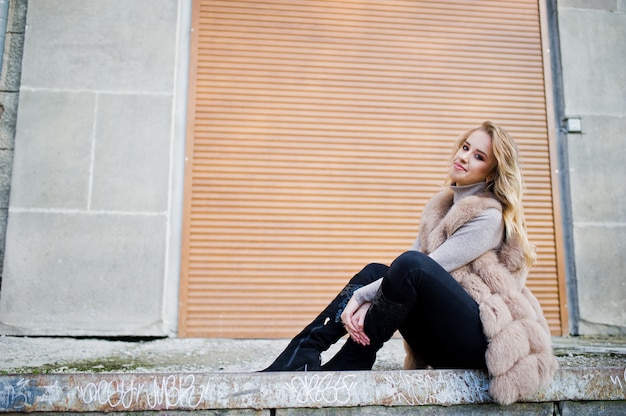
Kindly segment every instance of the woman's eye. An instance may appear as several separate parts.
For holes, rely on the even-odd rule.
[[[475,157],[477,160],[482,161],[484,160],[483,156],[479,154],[476,154]]]
[[[468,146],[464,144],[462,147],[463,150],[465,151],[469,150],[469,147]]]

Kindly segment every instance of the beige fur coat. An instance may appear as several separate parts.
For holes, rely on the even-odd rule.
[[[486,361],[490,378],[489,392],[497,403],[509,404],[528,396],[549,384],[558,365],[552,352],[551,337],[548,326],[537,299],[525,285],[527,273],[520,244],[516,241],[504,241],[498,249],[487,252],[469,264],[454,271],[452,275],[479,305],[480,315],[488,345],[486,353]],[[420,236],[421,250],[427,254],[439,247],[448,237],[467,222],[478,215],[486,208],[496,208],[502,211],[502,206],[491,193],[466,197],[453,205],[453,194],[451,190],[445,190],[434,196],[425,207],[420,226]],[[418,368],[424,362],[413,354],[409,346],[405,345],[407,352],[405,369]]]

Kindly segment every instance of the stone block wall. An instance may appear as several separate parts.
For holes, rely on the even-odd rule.
[[[14,0],[9,3],[2,63],[0,74],[0,129],[0,270],[1,272],[4,258],[5,239],[13,161],[13,154],[21,72],[21,67],[27,7],[27,0]],[[2,282],[2,274],[0,274],[0,289]]]
[[[626,334],[626,195],[624,184],[626,168],[623,158],[626,150],[626,0],[558,0],[558,19],[560,39],[565,118],[581,118],[582,132],[566,134],[569,171],[573,244],[579,314],[578,332],[583,335],[608,334]]]
[[[181,149],[185,146],[177,94],[187,95],[178,80],[180,53],[186,63],[180,35],[182,19],[180,2],[168,0],[100,1],[65,0],[29,0],[28,5],[11,184],[3,282],[0,297],[0,332],[9,334],[64,335],[159,336],[175,330],[175,300],[169,287],[177,285],[177,274],[170,271],[177,260],[176,225],[179,217]]]

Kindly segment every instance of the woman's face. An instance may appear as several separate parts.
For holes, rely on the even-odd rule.
[[[485,181],[491,174],[496,161],[492,149],[492,139],[485,131],[477,130],[470,135],[454,155],[450,169],[450,174],[451,182],[459,186],[463,186]]]

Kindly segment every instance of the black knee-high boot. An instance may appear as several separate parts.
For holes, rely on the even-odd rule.
[[[364,331],[370,340],[370,344],[366,346],[356,343],[350,337],[346,342],[340,351],[327,363],[322,366],[322,370],[333,371],[347,371],[370,370],[375,362],[377,352],[387,340],[389,340],[396,330],[408,315],[410,308],[409,302],[398,302],[392,301],[383,295],[383,291],[381,287],[374,298],[370,307],[367,312],[364,324]]]
[[[365,268],[350,281],[330,304],[306,327],[290,342],[286,348],[271,365],[262,371],[266,372],[279,371],[313,371],[320,370],[321,364],[321,353],[325,351],[347,333],[341,321],[341,314],[353,294],[357,289],[374,281],[386,274],[387,266],[376,264],[371,264]]]

